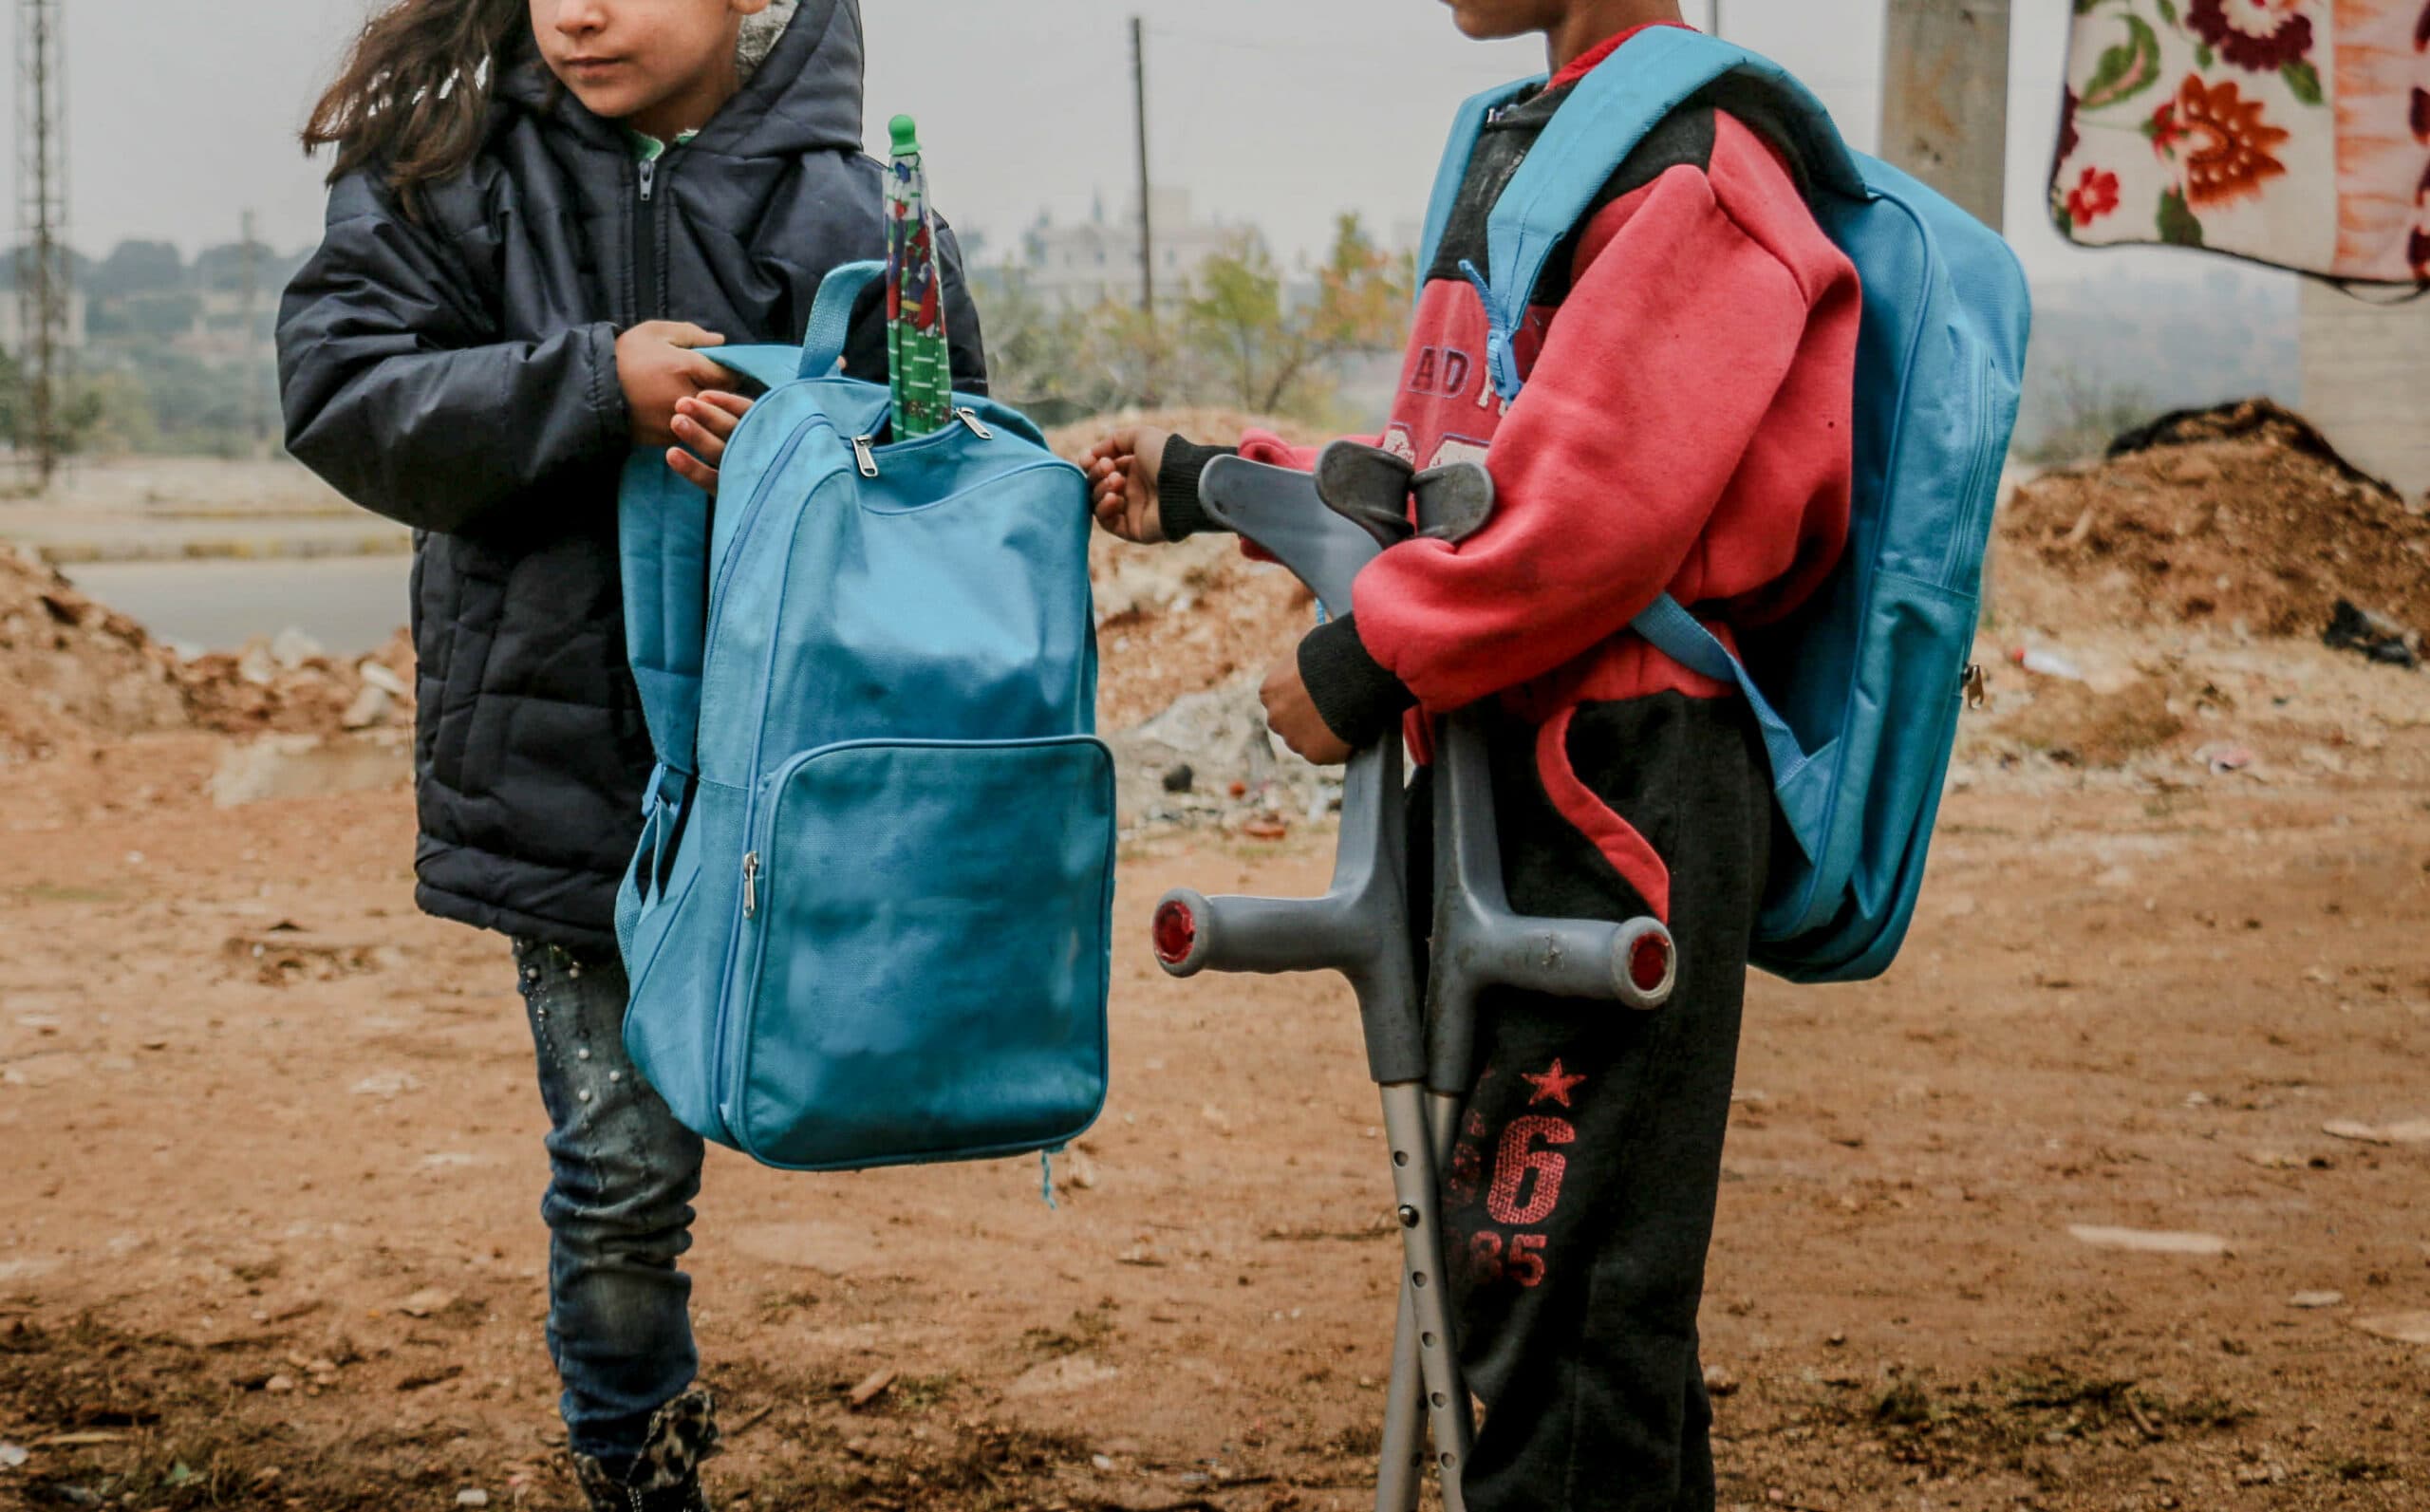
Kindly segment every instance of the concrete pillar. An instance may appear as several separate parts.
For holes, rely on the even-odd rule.
[[[2410,500],[2430,495],[2430,297],[2391,308],[2373,305],[2315,281],[2306,280],[2301,298],[2301,374],[2303,412],[2357,468],[2391,482]]]
[[[1886,37],[1881,157],[1935,188],[1995,231],[2003,228],[2008,134],[2008,90],[2010,24],[2010,0],[1890,0]]]

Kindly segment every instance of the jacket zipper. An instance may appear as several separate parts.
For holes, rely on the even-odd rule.
[[[660,289],[655,191],[660,170],[660,158],[641,159],[637,164],[638,196],[634,222],[634,254],[635,308],[639,321],[664,318],[664,307]]]

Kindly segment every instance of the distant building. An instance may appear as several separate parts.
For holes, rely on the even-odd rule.
[[[1092,308],[1108,302],[1137,304],[1141,286],[1139,230],[1135,204],[1119,218],[1108,219],[1101,199],[1089,221],[1061,227],[1043,215],[1023,237],[1022,270],[1029,289],[1046,302],[1064,308]],[[1193,220],[1187,191],[1158,188],[1150,196],[1155,254],[1154,280],[1159,306],[1185,298],[1209,258],[1234,251],[1243,235],[1253,234],[1244,228]]]

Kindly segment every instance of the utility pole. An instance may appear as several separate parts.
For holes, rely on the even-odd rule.
[[[1880,156],[1935,189],[1996,232],[2003,229],[2006,177],[2010,0],[1889,0]],[[1984,563],[1980,600],[1984,625],[1999,625],[1999,546],[1995,540]]]
[[[1139,230],[1141,248],[1141,303],[1152,329],[1155,313],[1154,295],[1152,224],[1145,70],[1144,27],[1140,16],[1131,18],[1131,36],[1133,67]]]
[[[20,315],[18,363],[25,381],[26,404],[17,439],[21,457],[31,452],[41,486],[47,487],[56,474],[63,443],[58,421],[65,374],[71,276],[66,245],[66,177],[63,98],[65,84],[59,0],[19,0],[18,227],[21,240],[16,272]]]
[[[258,321],[259,311],[259,250],[255,236],[256,214],[249,208],[241,215],[242,327],[240,371],[245,385],[247,420],[252,435],[254,456],[260,457],[268,454],[269,430],[259,355]]]
[[[1883,158],[1931,185],[1995,231],[2002,229],[2006,177],[2010,0],[1889,0],[1881,143]]]
[[[1141,289],[1141,307],[1146,328],[1147,347],[1143,401],[1151,403],[1156,401],[1155,360],[1158,342],[1154,287],[1153,238],[1145,68],[1144,23],[1140,15],[1131,17],[1131,37],[1133,66]]]

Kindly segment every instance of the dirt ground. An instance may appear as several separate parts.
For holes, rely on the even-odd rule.
[[[2386,1128],[2430,1114],[2430,785],[2374,775],[2163,785],[1981,757],[1959,775],[1917,935],[1890,979],[1860,989],[1755,989],[1707,1313],[1727,1505],[1769,1508],[2421,1507],[2430,1480],[2430,1351],[2357,1326],[2430,1307],[2429,1146],[2332,1137],[2331,1121]],[[442,1507],[477,1488],[495,1505],[567,1505],[542,1318],[541,1112],[503,943],[415,916],[409,899],[410,810],[401,790],[217,810],[195,798],[220,738],[161,735],[16,768],[0,831],[0,1431],[1,1505]],[[738,1504],[767,1507],[1341,1509],[1365,1505],[1393,1297],[1388,1184],[1345,992],[1326,981],[1167,981],[1144,948],[1146,912],[1170,884],[1293,892],[1321,884],[1322,836],[1270,846],[1183,833],[1135,845],[1123,863],[1113,1103],[1042,1204],[1035,1162],[822,1179],[774,1174],[714,1151],[691,1260],[707,1369],[734,1432],[718,1482]],[[2070,1224],[2206,1233],[2226,1241],[2214,1256],[2094,1248]],[[888,1371],[891,1384],[857,1409],[850,1390]],[[2430,737],[2416,725],[2392,744],[2419,758]]]
[[[2324,607],[2347,589],[2405,614],[2423,525],[2312,473],[2271,433],[2060,474],[2011,506],[1979,659],[1993,669],[1987,706],[1968,718],[1917,926],[1897,969],[1862,987],[1753,987],[1704,1323],[1726,1507],[1821,1512],[2430,1507],[2430,678],[2319,644]],[[335,713],[376,676],[267,650],[176,666],[107,611],[19,572],[0,622],[0,1507],[394,1509],[572,1505],[544,1342],[543,1117],[505,943],[416,914],[398,715],[349,737]],[[1398,1255],[1376,1111],[1346,988],[1319,980],[1167,980],[1146,948],[1147,915],[1168,887],[1299,894],[1322,887],[1331,838],[1304,818],[1262,841],[1256,793],[1188,823],[1131,821],[1121,864],[1112,1105],[1041,1193],[1036,1161],[829,1178],[777,1174],[713,1150],[692,1254],[697,1322],[732,1448],[713,1468],[721,1506],[911,1512],[1307,1512],[1369,1506]],[[1099,547],[1108,730],[1254,677],[1308,614],[1288,582],[1212,543],[1163,554]],[[329,795],[242,739],[305,717],[319,757],[381,785]],[[2280,495],[2303,488],[2370,513],[2325,556]],[[2069,669],[2037,676],[2009,663],[2030,650]],[[235,791],[299,793],[221,808]]]

